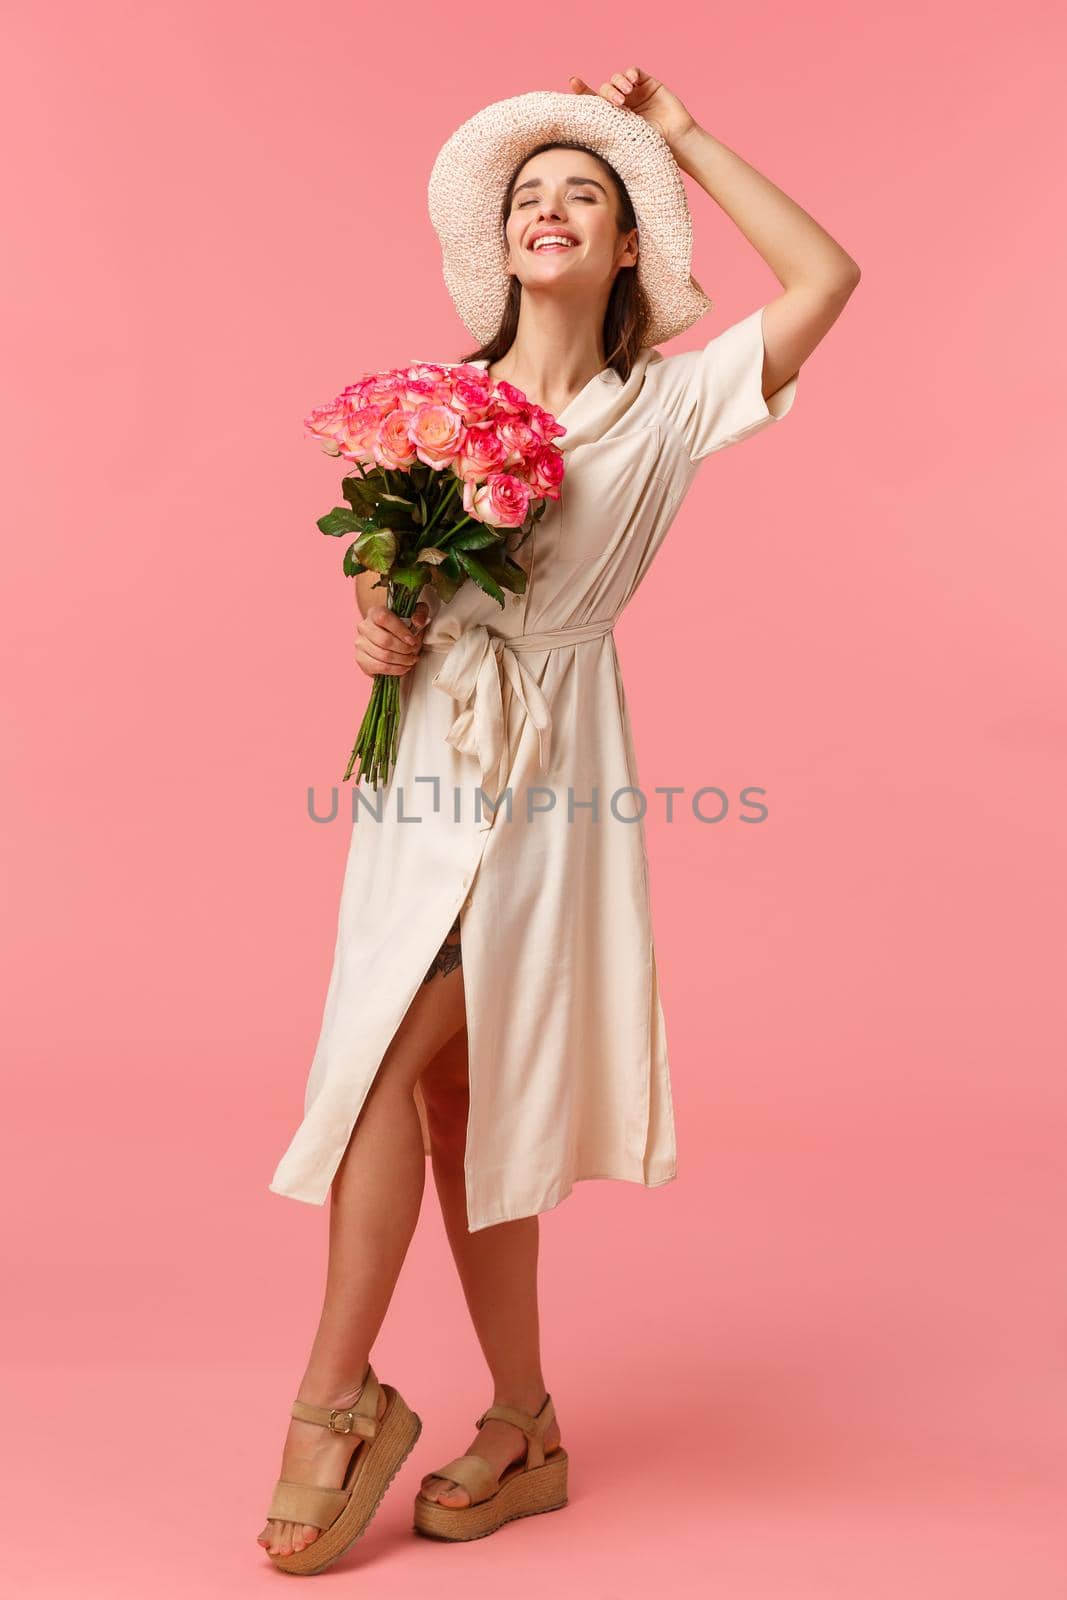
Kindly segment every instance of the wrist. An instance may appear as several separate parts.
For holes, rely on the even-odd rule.
[[[685,162],[706,131],[691,117],[685,126],[671,133],[667,141],[677,163],[684,167]]]

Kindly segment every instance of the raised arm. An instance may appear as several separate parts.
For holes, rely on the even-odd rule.
[[[670,143],[679,167],[693,178],[727,214],[770,267],[785,292],[766,303],[763,309],[764,366],[762,392],[767,399],[794,375],[836,321],[860,279],[860,266],[803,208],[746,161],[696,123]]]
[[[657,127],[668,143],[679,166],[719,205],[763,258],[785,291],[763,306],[762,328],[765,347],[762,388],[764,399],[773,395],[796,373],[839,316],[860,279],[860,266],[817,222],[775,184],[701,126],[676,95],[664,83],[634,66],[602,83],[599,93],[613,104],[627,108]],[[575,93],[594,93],[581,78],[571,77],[570,86]]]

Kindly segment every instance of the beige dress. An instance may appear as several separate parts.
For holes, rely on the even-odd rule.
[[[396,767],[385,791],[358,786],[365,803],[353,825],[321,1032],[306,1084],[304,1115],[268,1186],[281,1195],[322,1205],[380,1063],[445,936],[460,912],[470,1088],[465,1164],[468,1230],[549,1210],[582,1179],[611,1178],[657,1187],[676,1176],[676,1149],[666,1037],[658,984],[638,772],[612,625],[642,583],[703,459],[785,415],[793,404],[798,374],[764,402],[762,306],[694,351],[668,356],[646,347],[625,383],[610,369],[597,373],[559,415],[567,466],[560,496],[516,554],[529,576],[526,592],[499,605],[468,580],[447,605],[427,589],[432,616],[417,665],[401,679],[402,724]]]

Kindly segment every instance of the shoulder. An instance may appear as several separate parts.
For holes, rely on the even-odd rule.
[[[690,461],[695,463],[725,446],[740,441],[789,413],[798,387],[796,374],[767,401],[763,396],[763,377],[766,359],[764,307],[760,306],[692,350],[665,355],[657,349],[651,353],[644,372],[650,402],[681,440]]]

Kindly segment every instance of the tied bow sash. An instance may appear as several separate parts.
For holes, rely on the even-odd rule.
[[[551,711],[538,683],[528,668],[517,658],[522,652],[550,650],[600,637],[612,630],[617,616],[574,628],[546,631],[509,638],[489,631],[482,623],[464,627],[455,616],[436,619],[433,637],[424,637],[424,649],[447,653],[431,680],[434,686],[461,704],[445,740],[458,751],[477,759],[483,788],[492,780],[491,798],[496,801],[505,788],[510,767],[503,692],[505,678],[537,731],[540,770],[548,771],[551,748]]]

